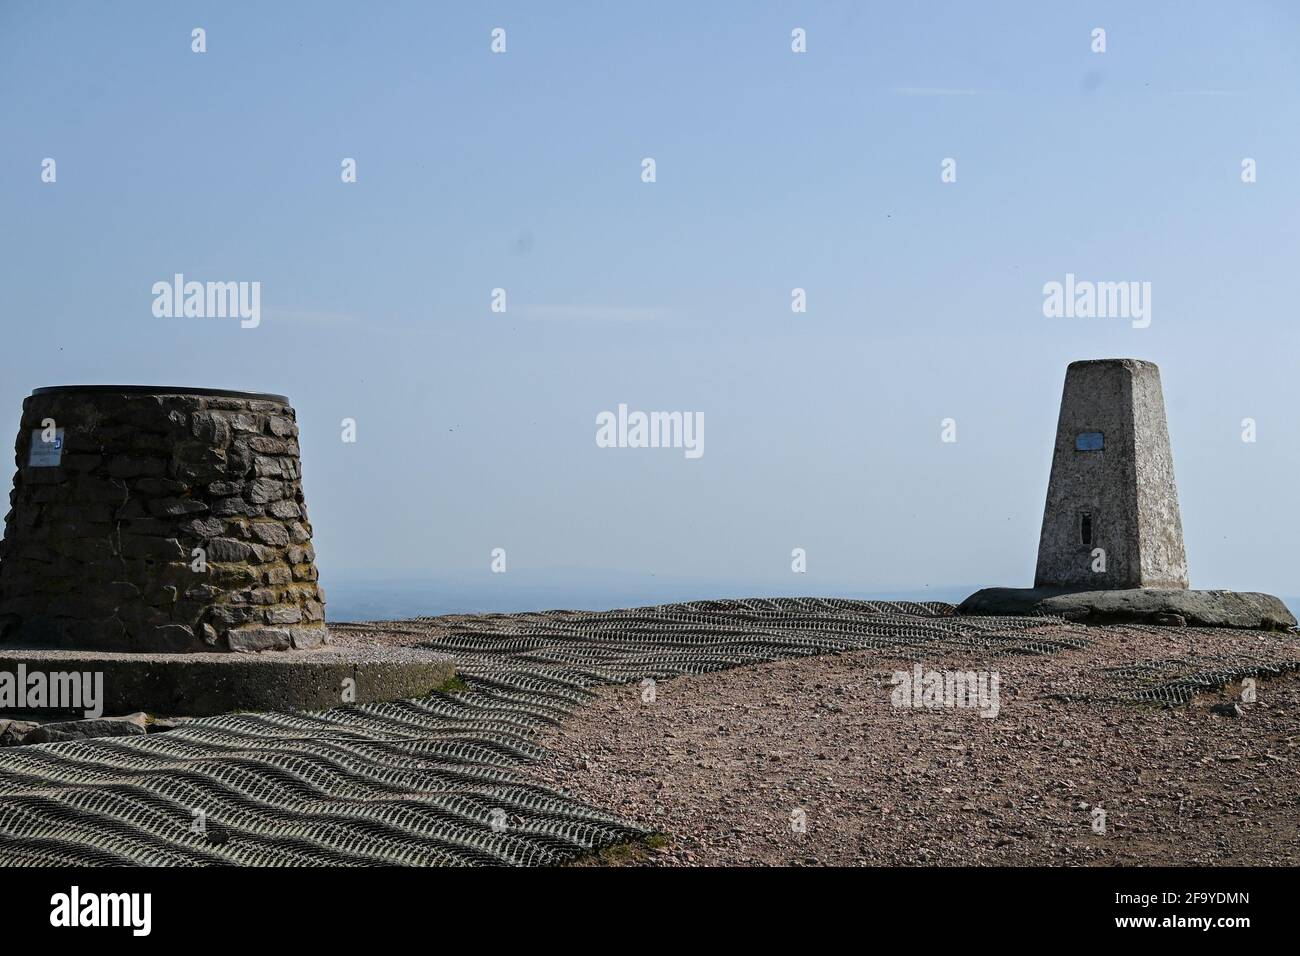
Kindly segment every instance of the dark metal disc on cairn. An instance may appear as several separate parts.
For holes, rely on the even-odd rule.
[[[38,389],[25,401],[17,444],[17,469],[0,552],[0,643],[140,652],[253,651],[319,647],[328,640],[302,485],[296,414],[284,396],[209,389],[127,386],[65,386]]]

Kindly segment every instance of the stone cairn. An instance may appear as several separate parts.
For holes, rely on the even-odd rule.
[[[296,414],[284,396],[193,389],[116,386],[71,386],[39,389],[25,400],[17,444],[17,469],[0,552],[0,647],[13,644],[140,652],[255,651],[314,648],[328,642],[302,485]]]

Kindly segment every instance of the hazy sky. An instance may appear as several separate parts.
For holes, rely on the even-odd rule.
[[[941,4],[559,3],[481,4],[33,3],[0,1],[0,245],[5,301],[0,357],[0,441],[16,433],[21,400],[32,388],[68,382],[186,384],[288,393],[299,413],[307,493],[325,588],[366,572],[488,575],[491,549],[506,548],[510,571],[603,569],[815,592],[845,586],[877,591],[954,584],[1031,584],[1064,367],[1071,359],[1122,356],[1155,360],[1162,369],[1193,586],[1296,592],[1300,434],[1296,281],[1300,255],[1300,8],[1290,3]],[[180,272],[188,279],[261,282],[262,324],[246,329],[233,319],[155,318],[151,285]],[[595,417],[618,406],[704,413],[705,451],[597,448]],[[1151,282],[1151,326],[1139,330],[1123,318],[1044,318],[1043,283],[1080,279]],[[793,547],[807,549],[808,574],[790,573]],[[791,312],[793,288],[807,289],[807,313]],[[191,52],[192,28],[206,29],[207,53]],[[807,30],[807,53],[791,52],[793,28]],[[357,160],[357,183],[341,182],[343,158]],[[506,289],[507,312],[491,312],[492,289]],[[1257,420],[1258,441],[1240,440],[1244,417]],[[1242,183],[1242,159],[1255,159],[1258,182]],[[342,419],[357,420],[357,442],[341,441]],[[506,53],[489,50],[495,27],[506,30]],[[57,182],[41,182],[43,159],[56,160]],[[1094,27],[1106,29],[1106,53],[1092,53]],[[941,162],[952,157],[958,181],[941,183]],[[940,441],[946,417],[957,421],[957,442]],[[645,157],[656,160],[656,182],[641,181]]]

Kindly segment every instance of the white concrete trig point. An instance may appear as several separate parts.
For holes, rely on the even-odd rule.
[[[1033,588],[990,587],[979,590],[959,605],[957,614],[1014,615],[1051,615],[1089,624],[1124,623],[1273,630],[1296,627],[1296,618],[1279,598],[1264,593],[1189,589],[1181,522],[1159,372],[1153,363],[1128,358],[1073,362],[1067,370],[1057,430]]]
[[[1040,540],[1035,587],[1086,587],[1098,589],[1149,588],[1187,589],[1189,585],[1179,506],[1159,371],[1156,364],[1128,358],[1072,362],[1067,369]]]

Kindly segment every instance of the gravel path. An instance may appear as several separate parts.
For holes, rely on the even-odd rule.
[[[709,601],[602,612],[561,611],[332,625],[341,651],[407,646],[454,656],[459,681],[420,699],[338,708],[318,713],[233,714],[193,721],[165,733],[0,749],[0,864],[282,864],[539,865],[630,862],[681,864],[1292,863],[1297,862],[1297,743],[1300,739],[1300,639],[1294,634],[1145,627],[1084,628],[1059,618],[959,616],[945,604],[787,598]],[[943,677],[967,671],[984,681],[980,709],[944,707]],[[1238,709],[1224,691],[1247,679],[1259,700]],[[917,668],[916,695],[902,695],[892,683]]]
[[[957,865],[1298,864],[1300,851],[1300,676],[1294,672],[1257,681],[1258,701],[1242,706],[1242,716],[1224,716],[1209,709],[1240,692],[1240,685],[1197,696],[1185,707],[1169,708],[1101,699],[1131,690],[1125,674],[1106,670],[1142,661],[1192,660],[1173,670],[1209,669],[1225,656],[1244,652],[1282,659],[1300,657],[1297,636],[1127,627],[1085,628],[1090,645],[1045,656],[923,658],[925,669],[997,669],[1000,679],[999,716],[987,720],[971,710],[897,708],[890,703],[894,671],[911,671],[916,660],[867,651],[787,660],[657,683],[652,704],[638,684],[601,687],[596,700],[535,740],[548,754],[522,774],[669,836],[666,846],[627,859],[661,865],[852,864]]]

